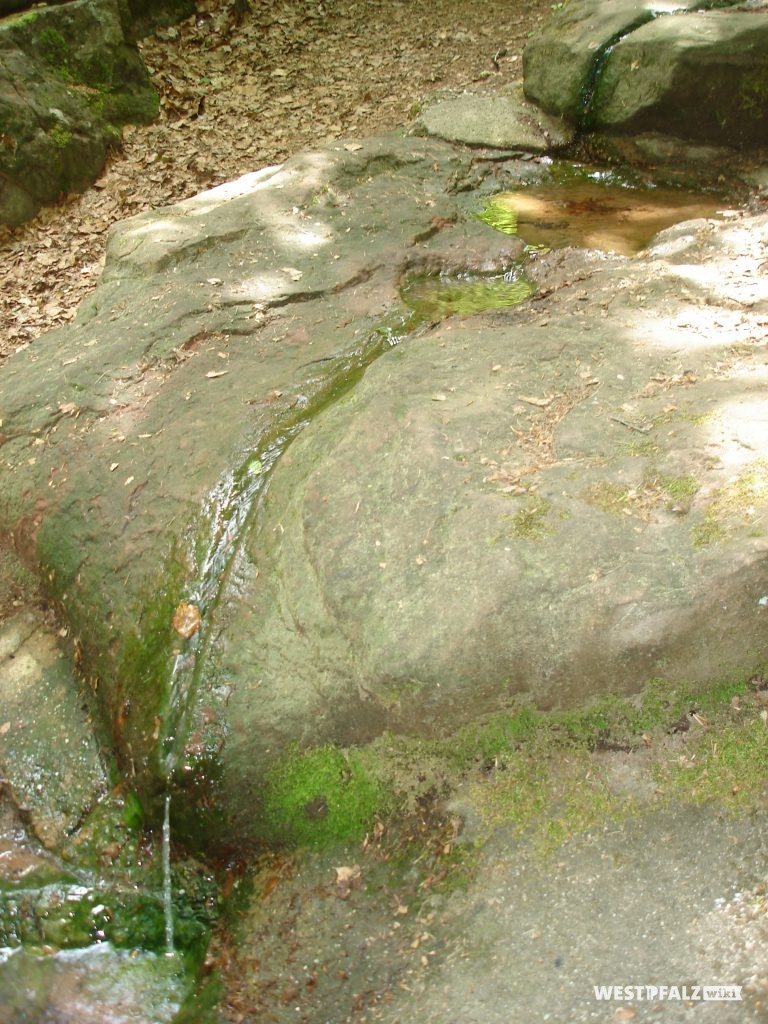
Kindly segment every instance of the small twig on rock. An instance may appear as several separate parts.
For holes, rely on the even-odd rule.
[[[652,426],[638,426],[628,422],[615,416],[611,416],[610,419],[631,430],[645,434],[649,432]]]

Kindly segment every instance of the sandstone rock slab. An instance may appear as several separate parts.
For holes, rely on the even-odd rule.
[[[605,692],[637,693],[652,676],[672,676],[693,685],[757,669],[765,660],[766,473],[761,454],[766,413],[761,342],[768,298],[762,274],[768,218],[742,215],[670,228],[649,252],[631,260],[572,250],[538,257],[529,265],[541,294],[525,306],[406,328],[397,288],[410,269],[515,272],[522,245],[473,218],[483,200],[465,189],[500,165],[433,139],[389,137],[335,145],[120,225],[112,235],[104,280],[72,325],[11,358],[0,377],[3,477],[0,487],[0,523],[28,564],[36,566],[73,635],[123,763],[150,797],[172,779],[185,793],[189,829],[200,828],[204,812],[228,840],[259,841],[263,776],[290,745],[360,744],[387,729],[440,735],[477,716],[528,700],[544,708],[579,703]]]
[[[425,105],[416,122],[416,129],[445,140],[470,145],[539,153],[561,148],[572,140],[573,131],[559,119],[550,117],[527,101],[519,88],[487,94],[466,92],[458,96],[442,98]]]
[[[659,18],[633,32],[617,44],[607,58],[595,91],[589,120],[594,129],[629,135],[659,129],[672,136],[742,149],[764,146],[768,140],[765,129],[768,107],[768,23],[763,12],[717,10]]]

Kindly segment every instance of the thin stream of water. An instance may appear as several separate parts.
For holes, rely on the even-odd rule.
[[[165,798],[164,816],[162,832],[162,860],[163,894],[166,956],[171,957],[175,956],[174,941],[174,923],[172,897],[170,850],[171,831],[170,826],[170,808],[171,800],[170,793],[166,793]]]
[[[403,318],[398,330],[388,326],[372,332],[363,346],[339,361],[344,364],[312,400],[303,400],[296,411],[278,434],[247,452],[239,468],[225,476],[211,494],[204,511],[208,524],[208,543],[198,571],[188,586],[186,600],[197,605],[202,617],[202,624],[175,659],[170,678],[169,710],[164,739],[164,769],[166,779],[170,781],[178,767],[179,753],[177,737],[184,732],[182,722],[192,700],[199,655],[207,641],[207,620],[218,599],[222,584],[242,537],[244,526],[266,494],[274,468],[284,451],[320,410],[331,404],[349,390],[364,372],[366,367],[388,349],[396,346],[405,334],[408,318]]]

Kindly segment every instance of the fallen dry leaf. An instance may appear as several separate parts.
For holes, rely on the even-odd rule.
[[[352,889],[359,887],[362,877],[362,869],[357,865],[350,866],[341,866],[335,868],[336,876],[336,893],[337,897],[343,900],[349,899]]]
[[[336,873],[336,884],[343,885],[347,885],[360,878],[362,873],[361,868],[356,864],[351,866],[341,866],[334,869]]]
[[[413,106],[438,87],[468,87],[480,80],[502,85],[519,76],[519,54],[529,34],[550,16],[550,0],[534,0],[516,9],[512,18],[507,0],[468,0],[458,9],[446,0],[409,4],[407,17],[391,17],[387,5],[368,0],[352,5],[346,0],[330,0],[321,8],[278,0],[271,5],[235,0],[200,0],[193,16],[138,43],[160,97],[160,115],[152,125],[126,126],[98,181],[82,195],[70,195],[58,206],[45,208],[33,221],[14,230],[0,228],[0,360],[30,343],[47,330],[69,322],[81,300],[92,291],[102,270],[108,228],[120,219],[178,201],[262,167],[278,164],[291,154],[344,137],[353,148],[355,139],[399,128],[410,120]],[[501,31],[507,55],[493,62]]]
[[[199,608],[195,605],[190,603],[182,602],[177,607],[174,614],[172,623],[175,631],[181,636],[186,639],[194,635],[198,630],[202,621],[202,617]]]

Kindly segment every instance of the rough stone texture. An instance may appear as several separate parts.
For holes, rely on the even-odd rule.
[[[7,362],[0,379],[3,478],[0,487],[0,525],[49,586],[78,643],[123,757],[149,791],[169,768],[186,780],[219,782],[217,818],[231,839],[259,837],[258,801],[264,768],[291,743],[362,742],[386,728],[435,734],[523,697],[544,706],[573,704],[605,691],[636,692],[658,674],[695,684],[734,672],[750,672],[765,662],[767,469],[761,459],[766,421],[763,339],[768,297],[762,266],[768,234],[768,216],[693,223],[668,231],[647,255],[631,260],[566,251],[533,263],[542,295],[526,306],[425,327],[389,348],[403,267],[507,269],[523,247],[468,216],[482,201],[464,190],[498,168],[434,140],[385,137],[306,154],[170,208],[127,221],[113,232],[104,281],[72,327],[52,334]],[[199,606],[202,628],[185,642],[171,627],[181,601]],[[359,381],[361,366],[378,346],[384,352]]]
[[[157,99],[137,50],[126,42],[121,16],[122,10],[117,0],[77,0],[61,5],[35,9],[0,21],[0,197],[0,222],[14,226],[35,215],[40,206],[71,190],[82,189],[96,177],[105,162],[108,146],[119,138],[119,126],[129,121],[147,122],[157,114]]]
[[[648,132],[719,146],[750,148],[765,146],[765,118],[768,107],[768,84],[766,77],[768,25],[761,10],[695,10],[709,5],[695,2],[661,4],[596,0],[575,0],[557,13],[546,30],[529,44],[524,53],[524,89],[528,99],[582,129],[626,135]]]
[[[425,104],[416,122],[416,130],[450,141],[476,146],[484,146],[529,152],[543,152],[563,147],[573,140],[573,131],[559,119],[550,117],[526,100],[519,85],[508,92],[487,94],[466,92],[458,96],[444,98]]]
[[[580,1023],[623,1020],[682,1022],[695,1018],[713,1024],[734,1024],[764,1020],[766,923],[759,910],[767,851],[760,820],[727,820],[708,809],[679,808],[574,840],[558,851],[556,864],[521,855],[515,844],[501,835],[487,848],[476,884],[441,908],[437,933],[442,942],[432,964],[411,982],[417,994],[399,992],[380,1017],[390,1024],[405,1018],[436,1024],[450,1014],[467,1024],[504,1024],[511,1019],[528,1024],[550,1019]],[[593,985],[708,985],[745,985],[742,1002],[686,1002],[680,999],[641,1001],[627,998],[603,1005],[595,999]]]
[[[698,6],[694,0],[682,4],[670,2],[666,4],[640,0],[570,0],[556,12],[548,26],[526,46],[523,56],[524,88],[526,97],[549,113],[562,116],[572,123],[579,123],[583,114],[586,98],[598,61],[609,46],[622,36],[654,18],[659,10]]]
[[[660,18],[630,34],[615,46],[606,61],[596,89],[590,119],[595,129],[630,135],[645,131],[662,130],[670,135],[708,143],[730,145],[739,149],[765,146],[768,114],[768,20],[763,12],[732,12],[719,10]]]
[[[58,648],[56,635],[33,612],[21,613],[0,627],[0,773],[9,787],[15,804],[31,824],[37,837],[49,848],[59,847],[106,790],[107,778],[90,722],[82,705],[71,666]]]
[[[444,326],[377,361],[354,392],[317,418],[284,455],[273,476],[257,531],[252,532],[215,615],[220,674],[233,685],[226,709],[231,728],[224,757],[234,804],[252,765],[298,736],[304,744],[327,740],[354,742],[385,728],[435,734],[525,694],[544,707],[577,703],[600,691],[639,691],[648,679],[662,675],[695,683],[754,667],[765,659],[765,575],[768,541],[752,519],[765,504],[765,472],[760,455],[766,417],[758,352],[768,297],[765,286],[748,276],[732,289],[739,267],[752,268],[768,237],[768,218],[718,230],[700,222],[632,263],[576,258],[542,272],[541,285],[557,289],[548,302]],[[711,306],[724,301],[740,306],[717,311],[721,334],[711,332]],[[744,359],[745,377],[725,369]],[[696,494],[675,496],[689,484]]]
[[[1,395],[4,473],[0,499],[3,523],[27,559],[46,566],[44,574],[82,646],[85,671],[106,681],[98,690],[121,746],[141,773],[157,751],[159,721],[166,722],[172,647],[181,642],[170,626],[176,601],[191,594],[204,610],[215,600],[219,573],[231,556],[248,502],[248,462],[281,423],[301,422],[305,409],[332,389],[396,301],[396,267],[406,259],[429,256],[431,238],[459,214],[446,189],[469,171],[468,161],[443,144],[428,140],[385,138],[302,156],[161,212],[123,223],[112,236],[104,281],[74,327],[11,359],[4,368]],[[505,269],[523,246],[470,219],[449,231],[460,266],[484,261]]]
[[[61,1024],[171,1024],[189,988],[177,960],[137,951],[115,951],[107,943],[86,949],[52,954],[18,949],[0,964],[0,1024],[40,1024],[43,1020]]]
[[[474,869],[470,880],[445,892],[427,883],[416,896],[413,865],[402,877],[383,877],[381,863],[356,848],[320,855],[306,854],[279,875],[279,883],[257,889],[247,913],[235,924],[236,956],[241,957],[236,982],[253,997],[263,1018],[289,1024],[301,1013],[308,1020],[354,1019],[356,999],[366,998],[370,1016],[387,1024],[417,1021],[427,1024],[539,1024],[546,1021],[592,1024],[626,1021],[684,1024],[692,1019],[710,1024],[746,1024],[765,1020],[768,925],[765,912],[766,815],[735,818],[718,813],[715,807],[659,810],[574,837],[545,858],[509,829],[474,831],[462,838]],[[707,985],[743,985],[741,1001],[687,1001],[679,997],[597,1001],[593,986],[657,985],[699,987]],[[334,866],[355,863],[360,873],[359,884],[340,900],[334,891]],[[285,990],[296,992],[289,1006],[279,996]]]

